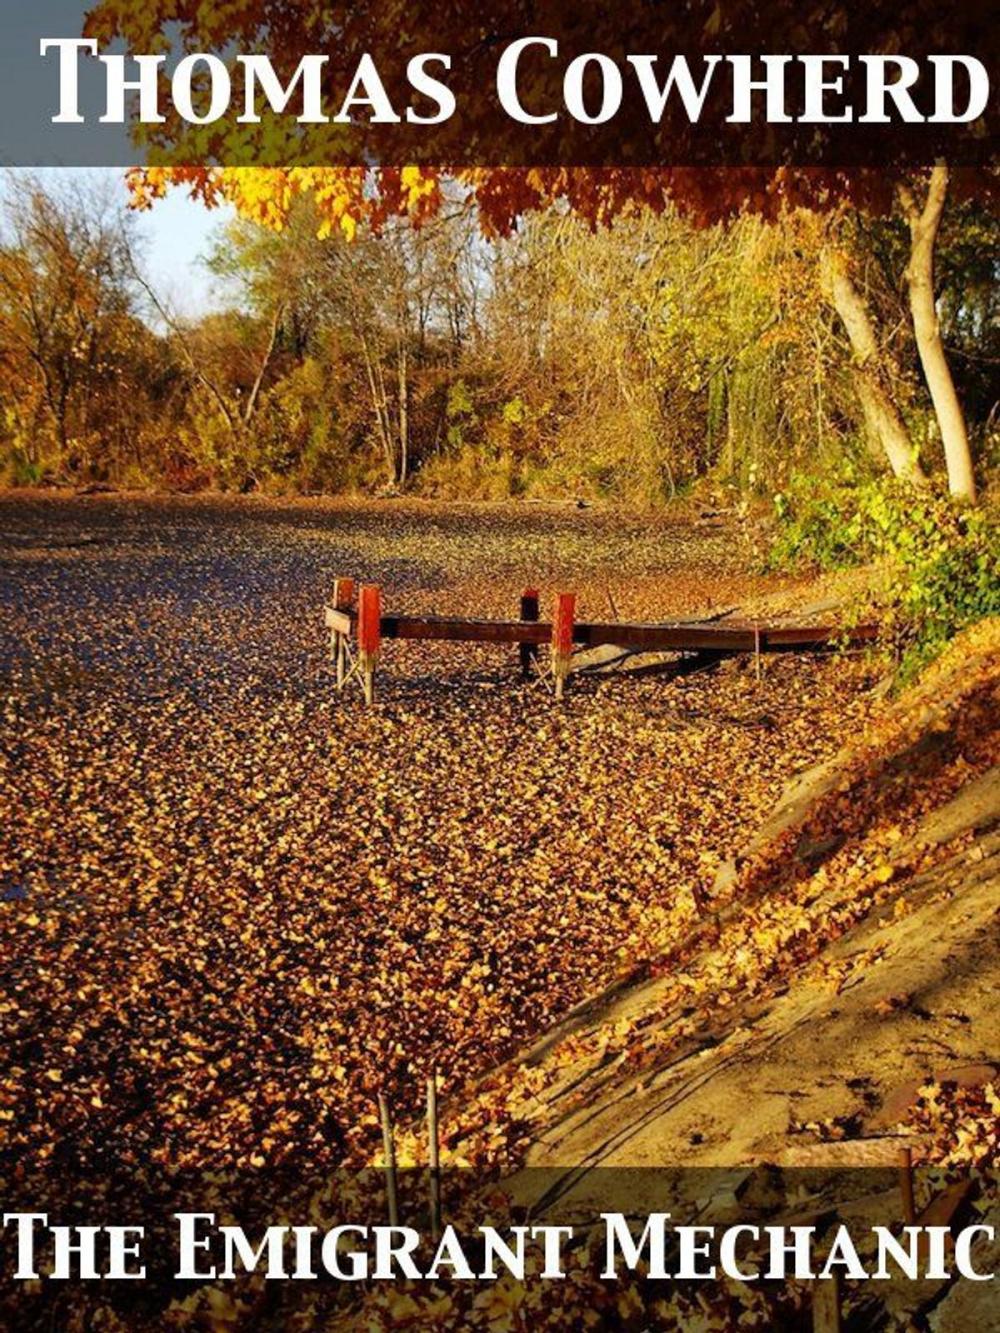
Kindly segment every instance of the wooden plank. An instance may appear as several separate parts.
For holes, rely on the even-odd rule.
[[[366,704],[373,704],[375,696],[375,672],[381,645],[381,595],[378,585],[363,585],[360,590],[358,602],[357,639],[363,688]]]
[[[693,624],[626,624],[613,622],[581,623],[576,624],[574,637],[576,642],[588,648],[610,643],[645,651],[695,651],[706,649],[735,652],[753,652],[754,634],[752,629]]]
[[[328,607],[325,610],[325,623],[327,628],[336,632],[347,635],[351,634],[354,621],[354,617],[347,612]]]
[[[543,622],[498,621],[428,616],[390,616],[382,616],[382,636],[387,639],[422,640],[508,644],[524,643],[547,644],[551,637],[551,625]]]
[[[861,625],[849,630],[836,627],[788,626],[762,627],[761,632],[764,651],[780,651],[790,648],[799,650],[812,644],[820,647],[835,647],[845,640],[852,644],[874,642],[878,636],[878,627],[873,625]]]
[[[573,593],[561,593],[557,595],[551,642],[552,652],[552,668],[555,685],[555,694],[557,701],[562,699],[566,680],[569,674],[574,640],[575,612],[576,599]]]
[[[787,626],[757,629],[752,626],[734,626],[711,623],[636,624],[580,622],[576,627],[574,641],[589,647],[610,643],[650,651],[685,650],[689,651],[714,650],[727,652],[754,653],[759,645],[761,653],[829,648],[841,642],[845,632],[837,628],[818,626]],[[875,637],[874,627],[861,627],[847,635],[850,642],[868,641]]]
[[[358,645],[361,652],[372,657],[377,656],[380,650],[381,626],[381,608],[380,589],[375,585],[365,585],[360,589],[357,629]]]
[[[758,635],[753,627],[735,627],[711,623],[633,624],[614,622],[576,622],[573,633],[574,644],[588,648],[610,643],[641,651],[670,651],[754,653]],[[553,625],[543,622],[489,620],[459,617],[388,615],[381,617],[381,636],[386,639],[506,644],[550,644]],[[844,631],[827,627],[784,627],[760,630],[760,651],[765,652],[823,649],[840,644]],[[873,627],[860,627],[847,635],[849,642],[867,642],[874,637]]]
[[[898,1153],[902,1219],[905,1226],[915,1226],[916,1218],[915,1199],[912,1160],[912,1150],[908,1147],[902,1147]]]
[[[575,595],[571,593],[559,593],[556,602],[556,611],[552,633],[552,647],[554,652],[569,655],[572,649],[575,638]]]

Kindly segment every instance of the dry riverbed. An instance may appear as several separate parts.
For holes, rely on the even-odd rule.
[[[509,650],[388,644],[375,709],[333,693],[320,609],[337,574],[381,583],[387,608],[510,616],[523,586],[578,592],[581,616],[655,618],[757,604],[764,594],[809,599],[801,580],[777,583],[750,572],[753,537],[725,526],[567,508],[10,495],[0,497],[0,666],[3,688],[0,920],[4,1043],[0,1058],[0,1158],[77,1165],[99,1152],[185,1166],[335,1163],[368,1159],[377,1141],[371,1098],[385,1086],[403,1111],[416,1105],[426,1071],[439,1069],[446,1093],[522,1047],[583,997],[658,956],[715,881],[720,866],[763,820],[791,776],[831,754],[878,709],[875,667],[861,658],[768,660],[762,681],[740,663],[678,681],[620,676],[575,681],[564,708],[520,682]]]

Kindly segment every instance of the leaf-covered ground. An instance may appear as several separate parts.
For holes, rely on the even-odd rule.
[[[142,1161],[241,1168],[367,1160],[377,1145],[371,1099],[385,1087],[404,1113],[436,1068],[446,1091],[509,1055],[580,999],[659,953],[712,885],[718,867],[762,820],[792,773],[830,754],[872,714],[872,666],[861,659],[769,659],[761,681],[739,663],[675,682],[617,677],[576,682],[561,710],[543,690],[521,686],[510,650],[389,644],[375,709],[332,689],[320,608],[337,574],[382,583],[388,608],[512,615],[525,582],[541,585],[544,611],[556,590],[577,590],[581,615],[655,618],[752,603],[766,585],[746,572],[752,551],[740,534],[675,519],[630,518],[592,511],[379,504],[68,499],[0,497],[0,660],[4,690],[0,769],[1,1159],[20,1162]]]
[[[616,987],[553,1030],[517,1063],[479,1082],[478,1100],[465,1107],[466,1156],[478,1161],[491,1152],[572,1173],[581,1165],[619,1167],[675,1161],[707,1167],[761,1161],[795,1165],[827,1163],[830,1143],[844,1147],[833,1163],[860,1165],[897,1160],[900,1134],[911,1134],[915,1158],[941,1166],[996,1165],[997,1134],[986,1125],[995,1100],[1000,791],[1000,622],[986,621],[958,638],[918,683],[878,711],[863,735],[849,733],[837,759],[803,778],[740,857],[703,921],[677,924],[646,977],[631,987]],[[482,1135],[482,1120],[504,1126],[504,1134]]]

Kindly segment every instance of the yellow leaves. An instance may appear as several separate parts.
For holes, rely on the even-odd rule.
[[[436,172],[427,171],[417,166],[410,165],[403,167],[400,173],[400,179],[403,195],[408,211],[412,213],[417,212],[421,204],[434,197],[438,189],[438,177]]]
[[[966,1170],[970,1167],[994,1166],[1000,1156],[1000,1096],[994,1083],[990,1081],[965,1085],[929,1083],[919,1089],[916,1103],[906,1122],[897,1127],[899,1132],[921,1136],[923,1144],[918,1158],[925,1162]]]
[[[364,172],[357,168],[302,168],[289,171],[285,187],[291,195],[312,194],[320,220],[319,237],[326,240],[337,228],[349,242],[354,239],[359,222],[370,214],[370,201],[365,197]]]
[[[821,720],[837,711],[853,687],[831,674],[807,704],[774,667],[764,696],[788,744],[760,747],[752,719],[763,705],[758,687],[733,670],[671,692],[655,681],[606,690],[565,715],[504,685],[463,691],[451,650],[402,646],[385,664],[390,696],[384,713],[362,715],[318,689],[275,697],[266,688],[269,671],[284,680],[291,652],[311,652],[313,632],[282,585],[247,600],[241,575],[195,624],[179,609],[162,611],[149,641],[157,674],[142,691],[103,701],[50,748],[70,772],[87,771],[54,828],[60,840],[90,829],[92,866],[75,880],[114,908],[86,919],[99,944],[94,969],[67,963],[65,1011],[53,1021],[55,1039],[82,1026],[80,1014],[126,1004],[143,1032],[141,1047],[114,1023],[105,1039],[127,1076],[140,1067],[159,1109],[170,1107],[176,1140],[194,1161],[277,1157],[311,1120],[330,1127],[318,1152],[342,1151],[367,1161],[379,1132],[369,1111],[373,1087],[391,1085],[399,1117],[411,1113],[426,1070],[437,1066],[458,1084],[510,1055],[578,1000],[635,966],[670,952],[692,927],[691,884],[714,874],[722,850],[747,833],[791,754],[812,757]],[[513,550],[528,564],[538,557],[515,515],[439,529],[436,520],[347,505],[336,535],[352,562],[402,561],[417,574],[413,600],[429,609],[442,597],[498,615],[517,600],[524,570],[508,573]],[[448,1160],[475,1164],[513,1160],[547,1074],[521,1070],[461,1120]],[[760,939],[736,939],[718,974],[684,975],[689,1004],[717,994],[724,1007],[808,931],[811,917],[787,901],[772,918],[755,920]],[[655,562],[663,534],[644,529],[626,543],[575,528],[554,538],[554,558],[574,573],[594,567],[582,591],[603,610],[608,558],[634,571]],[[249,534],[225,509],[206,509],[206,557],[224,555],[263,584],[286,539]],[[633,614],[704,596],[701,578],[672,572],[641,583]],[[100,1098],[100,1124],[131,1134],[131,1094],[117,1077],[82,1091]],[[615,1057],[666,1039],[622,1021],[597,1035],[594,1046]],[[222,663],[234,682],[211,684],[211,709],[162,684],[174,678],[198,692],[205,660]],[[418,683],[447,671],[449,691],[391,699],[395,671]],[[329,559],[329,528],[317,527],[293,538],[316,569]],[[160,738],[155,760],[141,749],[147,726]],[[328,183],[349,210],[350,178]],[[153,517],[159,562],[174,558]],[[133,859],[156,873],[130,884]],[[142,769],[124,796],[120,775]],[[673,1027],[670,1039],[691,1031],[693,1018]],[[681,766],[685,784],[663,782]],[[109,627],[120,612],[106,597]],[[242,690],[245,674],[262,696]]]
[[[335,208],[330,215],[323,216],[317,230],[317,235],[320,240],[325,240],[330,238],[338,228],[348,242],[353,241],[356,235],[358,222],[356,217],[345,210],[339,210]]]
[[[881,794],[854,772],[812,831],[826,858],[816,874],[794,860],[794,838],[739,868],[713,898],[707,886],[768,814],[790,769],[813,764],[872,715],[861,665],[769,660],[762,683],[733,666],[671,685],[655,678],[582,684],[564,712],[508,681],[515,663],[471,649],[398,644],[384,654],[384,701],[371,712],[329,694],[309,608],[331,569],[399,580],[412,607],[509,615],[526,578],[537,577],[542,537],[547,580],[572,582],[596,618],[606,614],[607,569],[620,573],[629,616],[656,618],[702,607],[708,572],[728,603],[743,587],[716,548],[690,561],[672,526],[668,570],[663,571],[665,531],[646,519],[631,536],[585,512],[567,521],[517,510],[470,514],[420,505],[236,500],[142,505],[126,561],[102,560],[98,573],[48,559],[41,568],[53,610],[15,616],[14,627],[41,657],[53,647],[99,660],[106,641],[117,645],[103,677],[32,704],[16,746],[0,752],[15,777],[0,844],[14,881],[31,880],[29,901],[0,904],[1,943],[20,977],[6,1012],[5,1131],[32,1160],[69,1136],[82,1152],[261,1172],[293,1153],[323,1176],[341,1161],[368,1162],[380,1140],[372,1093],[387,1087],[400,1125],[421,1114],[425,1074],[441,1070],[445,1164],[481,1169],[514,1165],[547,1116],[567,1109],[556,1089],[599,1064],[649,1088],[663,1062],[727,1016],[744,1029],[746,1000],[776,993],[880,900],[888,919],[909,864],[887,877],[888,853],[911,827],[886,797],[879,838],[859,838],[851,821]],[[656,1006],[573,1034],[539,1064],[503,1065],[579,1001],[631,970],[656,971]],[[949,1099],[929,1089],[923,1109],[963,1157],[979,1151],[998,1109],[992,1089],[949,1122]],[[331,225],[349,229],[363,215],[350,177],[322,177]],[[545,1326],[506,1289],[476,1312],[477,1326]],[[273,182],[231,181],[263,216],[305,186],[288,174],[276,199]],[[816,968],[837,989],[867,975],[878,955],[865,951]],[[418,1293],[414,1327],[467,1317],[436,1294]],[[400,1133],[401,1163],[426,1165],[426,1139]],[[419,172],[399,182],[414,206],[430,195]],[[75,639],[68,648],[59,619],[72,610]],[[58,528],[63,505],[46,501],[46,521]],[[690,904],[694,885],[706,890],[697,919]],[[100,606],[100,635],[80,612]],[[592,1300],[568,1328],[597,1318]],[[111,528],[120,541],[122,505],[116,500]],[[87,531],[102,521],[96,504],[86,514]]]
[[[629,1285],[617,1295],[615,1303],[619,1317],[624,1321],[636,1320],[642,1317],[644,1310],[644,1304],[636,1287]]]
[[[422,1320],[432,1322],[449,1318],[454,1314],[454,1300],[448,1293],[442,1293],[438,1296],[422,1303],[420,1312]]]
[[[508,1333],[516,1327],[515,1320],[525,1298],[525,1287],[507,1274],[498,1281],[490,1285],[473,1300],[473,1308],[485,1317],[488,1327],[495,1333]]]
[[[227,202],[244,216],[275,231],[283,231],[296,199],[308,194],[314,199],[320,220],[319,235],[326,239],[337,229],[349,240],[353,239],[359,222],[370,215],[373,203],[364,193],[364,169],[355,167],[335,168],[286,168],[230,167],[225,169],[152,167],[129,172],[130,197],[134,207],[147,208],[174,186],[187,186],[209,205]],[[423,197],[427,187],[414,180],[412,185],[418,199]]]
[[[239,1324],[246,1311],[245,1305],[234,1296],[231,1291],[220,1287],[206,1286],[199,1288],[188,1297],[172,1301],[168,1313],[182,1316],[193,1316],[212,1333],[228,1333]]]

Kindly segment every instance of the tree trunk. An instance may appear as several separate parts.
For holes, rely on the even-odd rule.
[[[283,305],[279,302],[274,309],[270,326],[268,340],[264,350],[256,377],[246,403],[243,415],[243,425],[249,427],[258,404],[266,374],[274,353],[283,314]]]
[[[908,188],[899,191],[911,233],[910,259],[906,273],[911,311],[917,347],[941,434],[951,494],[975,503],[976,489],[966,424],[942,343],[934,293],[934,249],[948,190],[948,168],[943,162],[932,169],[925,203],[921,210]]]
[[[917,460],[911,440],[898,409],[884,386],[880,372],[882,358],[871,320],[863,298],[850,276],[848,256],[840,248],[829,248],[823,254],[823,280],[831,300],[845,328],[852,348],[854,377],[868,433],[882,448],[896,477],[918,484],[926,484],[926,478]]]
[[[376,365],[366,337],[362,333],[361,340],[364,361],[380,440],[382,446],[386,469],[388,486],[396,485],[396,468],[391,431],[380,366],[376,377]]]
[[[400,347],[398,361],[398,398],[399,452],[399,482],[401,486],[406,486],[409,462],[409,429],[407,349],[405,342]]]

